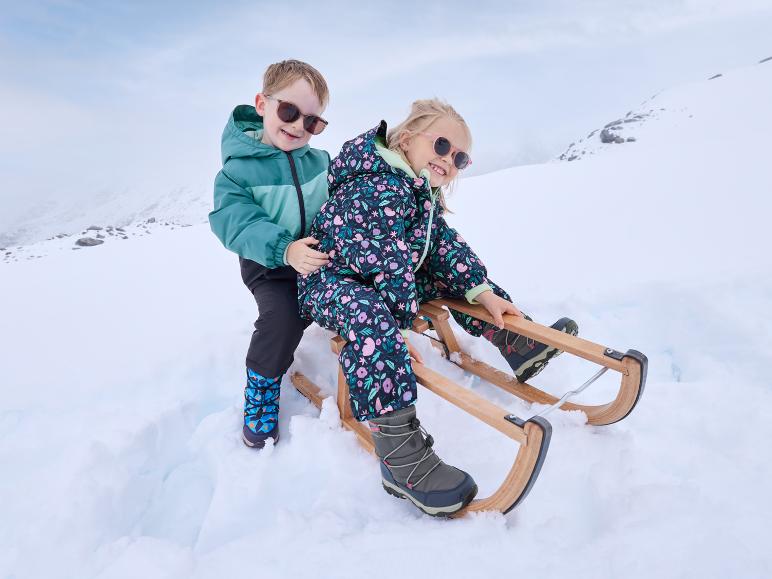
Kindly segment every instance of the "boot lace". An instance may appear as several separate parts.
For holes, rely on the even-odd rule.
[[[443,462],[436,454],[432,448],[434,441],[432,436],[420,425],[420,422],[416,417],[407,423],[399,425],[371,425],[371,431],[377,435],[387,437],[405,437],[405,440],[381,459],[384,465],[386,465],[389,469],[413,467],[406,479],[406,485],[409,489],[413,489],[429,476],[434,470],[440,466]],[[423,455],[419,460],[401,465],[392,465],[387,460],[396,453],[409,442],[412,437],[417,434],[423,439],[425,450]],[[437,461],[417,482],[410,482],[410,479],[418,469],[421,464],[433,456],[437,457]],[[404,428],[406,427],[411,428],[408,432],[392,434],[383,431],[384,428],[393,429]]]

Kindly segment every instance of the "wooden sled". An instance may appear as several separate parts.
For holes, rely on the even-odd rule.
[[[526,383],[520,383],[514,377],[473,358],[461,350],[449,323],[450,312],[442,306],[493,324],[493,319],[482,306],[470,304],[462,300],[440,299],[421,305],[419,316],[413,324],[413,330],[424,335],[429,328],[429,319],[440,340],[432,338],[432,343],[442,351],[445,356],[460,367],[528,402],[551,405],[543,414],[555,408],[584,411],[591,425],[607,425],[620,421],[630,414],[640,399],[645,385],[647,370],[647,357],[634,349],[624,353],[512,315],[504,315],[505,328],[600,365],[602,369],[578,389],[558,398]],[[621,384],[615,399],[603,405],[585,405],[566,402],[569,397],[578,393],[589,386],[609,369],[621,373]]]
[[[412,360],[411,364],[419,384],[519,443],[520,447],[512,466],[499,488],[488,497],[475,499],[464,509],[452,515],[457,517],[470,512],[491,510],[507,513],[523,501],[530,491],[538,477],[549,446],[552,430],[550,423],[543,416],[537,415],[525,420],[516,416],[418,362]],[[619,396],[612,402],[601,407],[565,404],[566,409],[579,409],[585,411],[593,424],[609,424],[625,417],[634,407],[642,392],[646,374],[646,357],[632,350],[623,355],[618,352],[514,316],[507,315],[504,322],[507,328],[600,364],[605,368],[619,371],[623,377]],[[493,322],[485,309],[480,306],[453,300],[436,300],[422,306],[412,328],[416,332],[423,333],[430,329],[429,320],[440,338],[433,341],[454,363],[513,394],[528,401],[554,405],[549,410],[560,407],[564,401],[526,384],[519,383],[512,377],[470,357],[460,349],[448,321],[450,313],[441,306],[446,306],[486,321]],[[353,417],[349,400],[349,389],[342,371],[338,368],[337,404],[343,425],[355,433],[360,444],[371,453],[375,452],[369,429]],[[291,377],[294,386],[320,409],[325,396],[317,385],[297,371]],[[339,355],[346,341],[337,336],[331,339],[332,351]]]

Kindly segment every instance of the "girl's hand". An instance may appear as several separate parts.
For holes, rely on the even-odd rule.
[[[486,290],[475,298],[477,302],[484,306],[493,318],[495,325],[499,328],[504,328],[503,314],[507,313],[520,317],[524,317],[521,311],[512,303],[496,295],[490,290]]]
[[[304,276],[314,272],[329,262],[329,257],[327,253],[317,251],[311,248],[320,242],[312,237],[307,237],[296,241],[289,244],[287,252],[287,261],[296,271]]]

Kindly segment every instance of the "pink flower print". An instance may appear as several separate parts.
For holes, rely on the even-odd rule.
[[[383,272],[380,272],[375,276],[374,281],[375,283],[379,283],[382,282],[385,276]]]
[[[339,226],[343,224],[343,221],[339,215],[335,215],[333,220],[333,224]]]
[[[375,228],[373,230],[373,235],[377,236],[380,235],[381,231],[379,230],[381,229]]]
[[[412,396],[412,392],[409,390],[403,394],[402,398],[404,401],[408,401],[412,400],[413,394]]]
[[[397,240],[396,245],[397,243],[397,247],[402,251],[406,251],[408,249],[406,244],[401,240]]]
[[[359,137],[354,141],[354,145],[358,145],[362,143],[364,141],[363,138]]]
[[[360,224],[363,222],[363,218],[362,215],[358,214],[357,213],[354,217],[356,223]]]
[[[417,311],[417,305],[415,300],[411,301],[410,309],[411,313],[416,313]]]
[[[335,162],[335,167],[340,167],[341,165],[342,164],[340,159],[338,157]],[[329,175],[329,178],[331,182],[332,180],[332,175]]]
[[[431,202],[429,200],[425,200],[423,206],[425,210],[430,210],[432,206]]]
[[[356,373],[357,377],[361,378],[365,378],[366,377],[368,373],[366,368],[362,367],[361,367],[357,369]]]
[[[414,186],[418,187],[422,187],[424,183],[424,179],[422,178],[415,178],[414,181]]]
[[[393,388],[393,384],[390,378],[386,378],[383,382],[382,385],[383,391],[387,394],[391,392]]]
[[[357,315],[357,319],[359,323],[363,323],[366,321],[367,317],[367,313],[365,312],[360,312],[358,316]]]
[[[375,343],[372,337],[367,337],[365,340],[362,351],[363,356],[369,357],[375,350]]]
[[[456,264],[456,268],[458,271],[463,273],[463,272],[467,271],[468,267],[468,266],[461,262],[459,262]]]
[[[363,168],[367,170],[368,169],[370,169],[371,165],[370,161],[365,161],[363,164]]]
[[[385,190],[386,188],[386,186],[382,184],[378,184],[376,187],[377,191],[381,192]]]
[[[417,251],[413,251],[415,252],[412,252],[412,260],[414,263],[419,261],[419,255]]]
[[[375,411],[380,414],[381,414],[383,410],[382,405],[379,398],[377,397],[376,396],[375,403]]]
[[[336,250],[334,249],[333,249],[328,252],[328,254],[330,259],[332,259],[334,258],[336,254]]]
[[[354,236],[354,241],[361,241],[364,239],[361,233],[356,233]]]
[[[460,243],[464,243],[465,241],[461,236],[460,234],[457,234],[456,239],[456,241]]]
[[[443,255],[447,254],[447,249],[444,247],[440,247],[438,251],[439,255]]]
[[[325,299],[329,299],[332,296],[333,292],[332,290],[327,290],[329,291],[325,292],[324,297]]]
[[[355,159],[351,159],[349,162],[349,166],[354,167],[356,166],[356,161]]]
[[[390,269],[393,270],[397,269],[398,265],[397,263],[393,262],[392,261],[389,265]]]
[[[350,330],[348,336],[350,341],[352,341],[352,342],[356,340],[356,335],[353,330]]]
[[[406,281],[411,282],[409,281],[413,281],[413,277],[412,273],[408,272],[406,272],[405,277]]]
[[[385,365],[383,361],[379,360],[376,363],[376,368],[378,371],[382,371]]]
[[[370,243],[368,239],[367,241],[366,239],[361,241],[361,245],[364,249],[365,248],[369,247]]]
[[[385,331],[389,329],[389,323],[385,321],[384,321],[380,323],[380,329],[383,331]]]
[[[391,216],[389,217],[396,215],[396,212],[388,206],[384,208],[384,214],[387,216]]]

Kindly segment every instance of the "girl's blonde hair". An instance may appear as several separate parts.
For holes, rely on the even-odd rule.
[[[404,158],[404,154],[399,145],[405,137],[411,133],[418,133],[426,130],[432,123],[441,118],[449,118],[460,124],[467,136],[470,149],[472,141],[471,132],[463,117],[450,105],[435,98],[418,100],[412,103],[410,113],[406,119],[388,131],[386,139],[386,144],[389,149],[395,151]],[[448,212],[444,193],[452,191],[455,180],[439,190],[439,201],[442,208]]]

